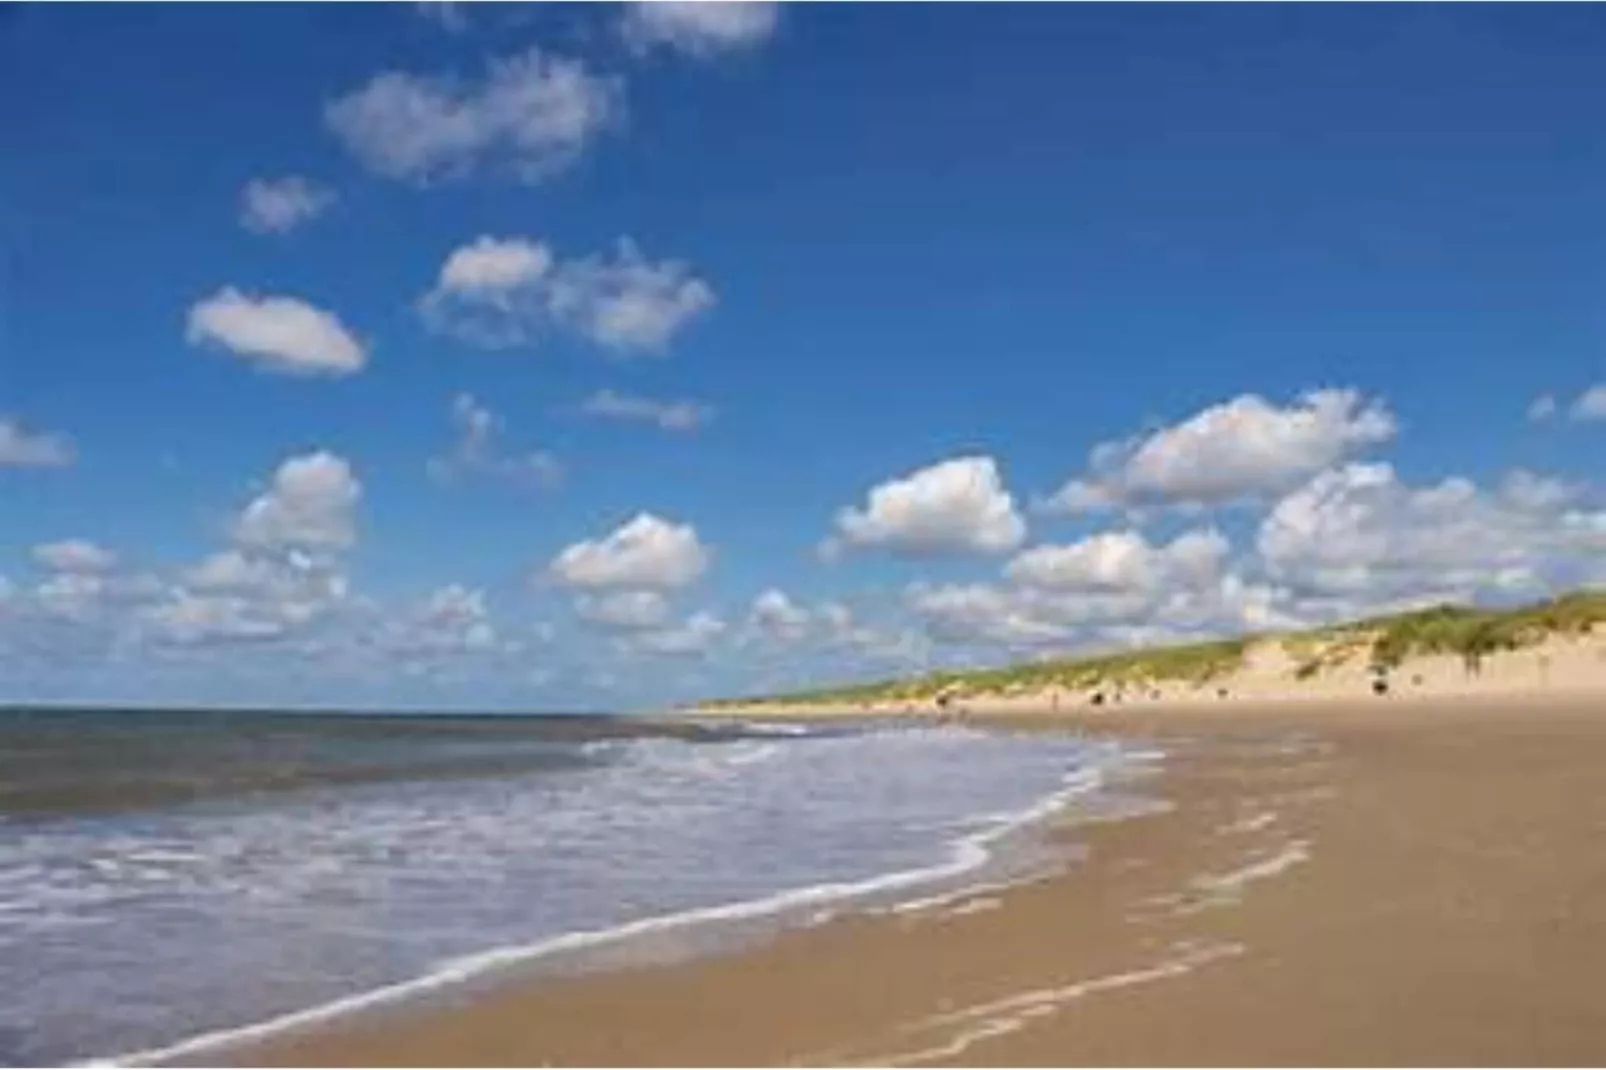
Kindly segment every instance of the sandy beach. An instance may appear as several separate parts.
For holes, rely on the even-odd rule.
[[[1606,1060],[1598,980],[1606,966],[1606,792],[1606,703],[1592,695],[1520,694],[1503,697],[1176,706],[1058,717],[1055,726],[1157,741],[1168,754],[1162,772],[1133,786],[1169,806],[1139,817],[1056,829],[1087,852],[1067,873],[1015,887],[979,891],[897,914],[853,915],[721,955],[554,980],[529,979],[397,1011],[352,1017],[222,1054],[235,1063],[280,1065],[781,1064],[1590,1064]]]

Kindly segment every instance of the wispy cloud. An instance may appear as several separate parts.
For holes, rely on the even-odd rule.
[[[681,432],[695,431],[704,426],[713,418],[715,411],[711,405],[687,399],[669,401],[622,394],[609,389],[602,389],[587,398],[582,405],[582,411],[589,415],[609,419],[650,423],[666,431]]]
[[[613,253],[561,261],[548,245],[536,239],[481,237],[452,251],[443,263],[435,286],[418,303],[428,326],[467,343],[493,349],[532,344],[554,329],[564,329],[614,353],[663,353],[675,336],[715,305],[715,292],[686,262],[674,260],[651,261],[628,239],[621,239]]]
[[[241,191],[240,224],[252,232],[266,234],[286,233],[316,218],[335,202],[336,196],[332,191],[303,177],[294,175],[276,179],[253,178]]]
[[[428,462],[428,472],[438,480],[449,481],[466,475],[483,474],[542,489],[549,489],[560,485],[565,476],[565,467],[551,453],[535,451],[520,455],[503,453],[499,441],[505,426],[503,419],[465,393],[457,396],[452,403],[450,416],[457,431],[457,438],[447,453]]]
[[[620,119],[623,110],[621,85],[616,79],[592,74],[583,62],[531,49],[521,54],[491,61],[482,79],[466,81],[451,75],[425,76],[396,71],[382,73],[361,88],[327,104],[324,121],[340,141],[368,169],[381,176],[425,185],[490,170],[527,182],[539,182],[577,160],[592,139]]]

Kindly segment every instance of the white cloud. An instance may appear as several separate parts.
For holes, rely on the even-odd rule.
[[[254,233],[284,233],[312,220],[333,204],[336,198],[332,191],[303,177],[293,175],[277,179],[254,178],[247,183],[241,192],[240,224]]]
[[[1519,471],[1492,492],[1458,476],[1430,486],[1412,487],[1401,482],[1389,464],[1355,464],[1322,473],[1278,502],[1260,525],[1256,546],[1269,576],[1300,591],[1368,603],[1431,594],[1441,597],[1469,598],[1482,594],[1533,593],[1551,586],[1567,586],[1588,570],[1590,559],[1606,546],[1596,532],[1606,530],[1606,514],[1585,508],[1581,487]]]
[[[76,451],[70,439],[59,433],[30,430],[14,417],[0,416],[0,468],[50,468],[71,466],[76,460]]]
[[[571,545],[558,554],[549,565],[549,572],[558,583],[575,588],[624,588],[659,590],[680,588],[695,582],[709,566],[710,554],[692,525],[672,523],[649,513],[641,513],[602,539],[581,541]]]
[[[346,376],[362,370],[367,360],[366,347],[333,315],[298,298],[285,296],[254,297],[227,286],[197,303],[189,310],[186,338],[191,344],[214,343],[269,371],[306,376]]]
[[[786,641],[794,641],[805,636],[813,621],[812,614],[792,601],[785,593],[775,588],[769,588],[755,598],[748,615],[748,623],[750,628],[769,638]]]
[[[551,280],[549,303],[554,318],[602,346],[619,351],[661,351],[684,325],[714,306],[714,291],[682,261],[648,262],[630,240],[623,239],[612,259],[597,254],[565,265]]]
[[[1390,440],[1396,432],[1396,420],[1381,402],[1366,400],[1355,390],[1331,389],[1308,392],[1295,403],[1282,408],[1252,393],[1206,409],[1180,423],[1123,441],[1101,444],[1091,452],[1088,476],[1068,482],[1047,503],[1050,508],[1071,512],[1151,506],[1214,506],[1283,492],[1320,471],[1366,449]]]
[[[1015,648],[1061,643],[1069,639],[1073,632],[1067,624],[1051,620],[1032,605],[1032,600],[1018,592],[985,584],[915,585],[906,593],[910,608],[925,621],[928,632],[935,638],[946,642],[977,643]]]
[[[37,563],[51,570],[67,573],[104,573],[116,565],[116,555],[91,541],[80,539],[67,539],[36,545],[32,551],[32,556]]]
[[[577,160],[592,139],[620,118],[623,95],[618,80],[592,75],[581,61],[549,55],[534,47],[523,54],[491,61],[483,80],[467,83],[449,76],[428,77],[393,71],[380,74],[364,87],[326,105],[324,117],[329,128],[352,154],[377,175],[422,184],[465,177],[482,168],[504,171],[523,182],[538,182]]]
[[[163,591],[160,581],[149,575],[120,575],[109,571],[63,570],[54,572],[28,592],[33,607],[48,617],[103,627],[110,623],[116,611],[148,602]]]
[[[348,581],[330,559],[298,550],[277,554],[231,548],[209,555],[198,564],[180,572],[180,583],[186,590],[214,594],[246,595],[279,603],[309,604],[342,601],[348,594]]]
[[[653,590],[618,590],[596,595],[583,595],[576,599],[575,608],[582,619],[611,628],[630,630],[642,630],[660,628],[669,617],[669,603],[661,592]]]
[[[1128,643],[1141,636],[1172,641],[1198,636],[1289,625],[1292,621],[1285,592],[1267,584],[1248,581],[1231,567],[1232,547],[1220,532],[1207,528],[1182,533],[1167,543],[1152,543],[1136,531],[1102,532],[1071,544],[1033,547],[1016,556],[1004,569],[1005,584],[910,585],[905,600],[935,639],[949,643],[999,647],[1017,653]]]
[[[275,472],[269,489],[249,503],[235,522],[233,536],[242,546],[262,549],[343,550],[355,543],[355,510],[361,495],[361,485],[346,460],[324,450],[287,458]]]
[[[482,293],[495,300],[518,288],[538,281],[546,276],[556,264],[556,258],[548,246],[538,241],[522,238],[499,239],[488,235],[482,235],[473,241],[452,251],[443,264],[437,286],[438,291],[460,294]]]
[[[458,431],[458,438],[447,455],[429,460],[427,469],[436,479],[449,480],[466,474],[481,473],[548,490],[560,484],[565,476],[564,465],[555,457],[546,451],[536,451],[521,455],[510,455],[500,452],[498,439],[504,427],[503,420],[466,393],[456,396],[451,407],[451,418]]]
[[[1558,410],[1558,404],[1554,395],[1546,394],[1536,397],[1527,410],[1527,416],[1531,421],[1540,422],[1548,420],[1554,417]]]
[[[142,611],[138,619],[146,637],[156,643],[192,646],[282,638],[325,618],[348,603],[349,585],[346,577],[333,559],[299,550],[255,546],[246,550],[233,548],[217,552],[179,574],[177,584],[166,588],[163,598]]]
[[[622,238],[612,256],[597,255],[561,262],[544,242],[528,238],[500,238],[484,235],[448,254],[435,285],[418,303],[428,326],[479,347],[498,348],[532,344],[555,328],[565,329],[613,352],[662,352],[680,331],[715,305],[715,291],[682,260],[648,261],[631,240]]]
[[[1108,532],[1094,535],[1073,544],[1037,546],[1021,553],[1005,567],[1005,577],[1021,586],[1049,590],[1092,593],[1152,592],[1174,584],[1193,586],[1218,578],[1230,553],[1230,545],[1219,532],[1209,529],[1182,534],[1168,545],[1153,545],[1137,531]]]
[[[467,21],[462,4],[451,0],[414,0],[414,9],[420,17],[435,23],[442,28],[454,33],[466,28]]]
[[[948,553],[1001,553],[1014,549],[1024,539],[1026,527],[1002,481],[996,462],[987,456],[953,458],[871,488],[864,509],[841,509],[836,518],[837,540],[849,547],[875,547],[912,555]]]
[[[766,0],[723,0],[639,0],[628,4],[620,27],[627,43],[637,52],[645,52],[657,46],[667,46],[697,58],[706,58],[719,53],[751,47],[764,42],[772,36],[778,23],[778,5]]]
[[[1606,383],[1591,386],[1575,400],[1569,411],[1572,418],[1579,421],[1594,420],[1606,420]]]
[[[444,655],[488,652],[498,647],[499,637],[491,620],[484,592],[457,584],[450,584],[436,590],[415,610],[390,623],[384,645],[390,652],[413,656]]]
[[[1167,543],[1152,542],[1136,531],[1103,532],[1065,546],[1039,546],[1021,552],[1004,568],[1005,584],[910,585],[907,605],[939,642],[998,648],[1013,654],[1073,650],[1304,626],[1446,600],[1529,597],[1576,586],[1606,574],[1599,564],[1606,549],[1606,511],[1591,503],[1590,487],[1518,470],[1489,491],[1457,477],[1420,489],[1402,484],[1388,465],[1352,463],[1320,473],[1276,502],[1259,526],[1252,553],[1237,558],[1221,533],[1209,528],[1182,533]]]
[[[145,610],[141,618],[152,630],[152,637],[160,642],[182,645],[194,645],[222,642],[271,639],[283,636],[290,628],[286,621],[257,613],[249,600],[235,596],[201,596],[178,590],[172,598]]]
[[[251,556],[236,549],[227,549],[210,555],[181,574],[186,587],[196,590],[214,592],[260,591],[272,588],[281,578],[282,572],[271,559]]]
[[[620,640],[622,648],[632,651],[675,656],[697,656],[706,654],[714,643],[726,630],[727,626],[719,617],[707,612],[699,612],[693,614],[683,622],[669,627],[645,631]]]
[[[654,424],[664,431],[695,431],[713,418],[713,406],[690,400],[665,401],[622,394],[604,388],[586,399],[581,410],[590,415],[626,421],[640,421]]]

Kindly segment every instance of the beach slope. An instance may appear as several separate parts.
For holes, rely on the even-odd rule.
[[[238,1062],[284,1065],[933,1064],[1598,1064],[1606,1060],[1599,979],[1606,971],[1606,793],[1606,707],[1589,698],[1309,702],[1254,712],[1226,705],[1179,712],[1158,708],[1084,720],[1073,727],[1155,739],[1170,753],[1162,774],[1136,787],[1170,806],[1142,817],[1058,829],[1087,848],[1086,859],[1065,874],[1004,890],[985,890],[899,913],[848,917],[724,955],[557,980],[535,978],[377,1016],[351,1018],[226,1054]]]

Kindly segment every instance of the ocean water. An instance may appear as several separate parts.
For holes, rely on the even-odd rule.
[[[214,1039],[384,1000],[628,938],[792,911],[801,917],[873,896],[914,898],[956,881],[994,879],[1009,834],[1075,796],[1091,796],[1123,752],[1065,735],[1013,735],[950,727],[873,723],[811,727],[730,722],[680,723],[597,717],[400,717],[219,713],[0,711],[0,1063],[46,1063],[158,1053],[198,1037]]]

